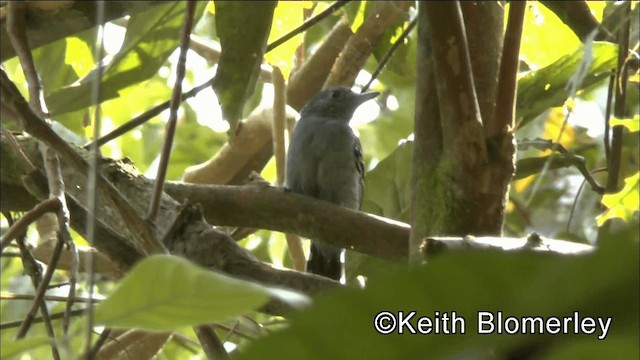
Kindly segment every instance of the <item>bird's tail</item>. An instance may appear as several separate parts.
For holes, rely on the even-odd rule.
[[[307,264],[307,272],[308,272],[320,275],[339,281],[342,274],[342,266],[340,260],[341,249],[330,245],[313,242],[312,241],[310,249],[310,255]]]

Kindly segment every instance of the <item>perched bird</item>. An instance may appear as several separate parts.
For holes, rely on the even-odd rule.
[[[347,88],[336,87],[321,92],[312,97],[303,109],[292,135],[286,163],[285,188],[293,192],[328,201],[357,211],[361,205],[363,192],[364,166],[360,141],[349,126],[349,122],[357,108],[364,102],[377,96],[376,92],[357,94]],[[309,259],[307,263],[307,271],[337,280],[341,278],[342,270],[340,259],[341,249],[334,246],[312,241]]]

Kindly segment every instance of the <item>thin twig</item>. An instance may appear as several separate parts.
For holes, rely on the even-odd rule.
[[[513,180],[519,179],[539,173],[542,174],[543,169],[548,166],[547,171],[551,169],[556,169],[562,167],[574,166],[583,176],[586,181],[590,184],[593,191],[600,195],[604,194],[605,189],[596,181],[586,168],[586,164],[584,158],[569,152],[558,151],[559,153],[554,153],[553,159],[549,156],[529,158],[520,159],[517,163],[517,170]],[[549,149],[556,149],[555,145],[551,144]]]
[[[192,1],[188,1],[185,11],[185,18],[181,32],[181,38],[180,53],[177,66],[176,75],[176,81],[174,85],[171,101],[169,119],[167,123],[165,137],[155,182],[154,189],[147,216],[148,221],[155,222],[159,210],[160,200],[163,190],[170,155],[174,138],[177,121],[177,114],[181,101],[182,85],[185,75],[186,58],[189,47],[190,39],[196,3]]]
[[[624,65],[628,55],[629,47],[631,2],[626,2],[619,5],[624,7],[621,11],[621,25],[618,35],[618,61],[614,100],[614,107],[613,112],[615,117],[620,118],[624,118],[627,89],[627,82],[628,76]],[[608,161],[608,175],[606,188],[608,193],[613,193],[619,190],[621,158],[623,142],[623,126],[612,126],[612,132],[610,154]]]
[[[100,335],[96,342],[91,348],[91,350],[87,354],[86,358],[89,360],[94,359],[102,346],[104,345],[107,339],[109,339],[112,330],[108,328],[105,328]]]
[[[361,93],[363,93],[367,91],[373,82],[378,76],[384,68],[395,52],[400,45],[403,44],[405,39],[413,29],[417,23],[417,18],[418,17],[414,18],[404,30],[400,37],[397,39],[387,52],[384,58],[379,62],[377,67],[370,79],[368,83],[362,88]]]
[[[84,145],[84,149],[89,149],[95,142],[99,147],[115,139],[133,129],[145,123],[161,113],[170,107],[171,100],[168,100],[162,103],[139,115],[98,139]],[[210,87],[211,87],[214,77],[205,82],[182,94],[181,101],[184,101],[196,95],[201,91]]]
[[[64,242],[60,235],[59,237],[50,262],[44,275],[38,286],[34,300],[30,309],[22,323],[16,335],[16,339],[20,339],[24,338],[34,320],[37,311],[44,303],[44,295],[56,268],[56,265],[61,255]]]
[[[52,289],[66,286],[71,285],[67,282],[61,282],[63,283],[50,284],[48,287],[48,289]]]
[[[58,225],[58,233],[59,241],[61,241],[69,248],[73,251],[76,247],[69,231],[70,221],[70,213],[66,202],[64,182],[58,156],[51,148],[45,146],[42,153],[49,186],[50,198],[56,199],[59,203],[60,207],[56,213]],[[66,338],[69,325],[69,315],[74,300],[76,287],[75,284],[77,277],[77,267],[78,263],[77,256],[77,251],[75,251],[76,257],[72,263],[70,274],[71,284],[69,288],[66,310],[67,315],[63,322],[63,331],[65,343],[68,339]]]
[[[593,190],[600,195],[604,194],[605,189],[593,178],[592,174],[600,171],[596,170],[589,172],[586,167],[586,163],[583,157],[577,155],[573,152],[571,152],[558,142],[553,142],[549,140],[537,138],[533,140],[525,139],[518,142],[518,150],[525,150],[532,147],[542,151],[549,150],[556,151],[562,155],[562,159],[565,159],[577,168],[584,177],[587,182],[591,185]],[[553,162],[547,157],[545,161],[549,162]],[[519,178],[525,178],[521,174]]]
[[[26,231],[20,234],[16,241],[19,249],[24,270],[29,276],[34,287],[37,289],[42,280],[42,267],[37,263],[28,247],[26,245]],[[55,340],[55,334],[46,305],[43,301],[40,305],[40,311],[42,315],[42,319],[45,325],[45,330],[47,334],[51,339]],[[51,345],[52,357],[57,360],[60,359],[59,351],[54,340]],[[10,213],[3,213],[10,226],[16,225],[15,224]]]
[[[604,120],[604,140],[605,159],[607,163],[609,163],[610,153],[610,125],[609,120],[611,116],[611,109],[613,97],[616,76],[615,75],[615,71],[611,71],[607,93],[607,97]]]
[[[620,19],[618,22],[619,29],[617,29],[618,55],[618,59],[616,77],[614,87],[614,107],[613,111],[614,117],[623,118],[625,113],[625,106],[627,91],[627,86],[628,74],[626,70],[626,61],[629,53],[631,2],[625,2],[621,4]],[[611,142],[607,165],[608,174],[606,188],[606,192],[610,194],[618,191],[620,183],[622,154],[624,127],[619,125],[612,127]],[[597,242],[600,243],[611,234],[611,221],[606,221],[598,230]],[[607,122],[611,119],[607,118]]]
[[[571,234],[570,227],[571,222],[575,213],[575,211],[578,201],[583,189],[585,184],[588,182],[584,178],[579,187],[573,202],[569,215],[567,222],[566,229],[567,234]]]
[[[5,294],[0,295],[0,299],[5,300],[33,300],[36,296],[29,294],[9,294],[3,293]],[[97,303],[101,301],[100,299],[79,297],[75,297],[73,302],[82,303],[88,303],[90,302]],[[66,302],[68,299],[68,297],[48,295],[45,295],[44,300],[47,301],[53,301]]]
[[[266,52],[268,52],[272,50],[299,34],[307,30],[325,18],[332,14],[345,5],[349,3],[350,0],[344,1],[337,1],[330,6],[322,12],[306,21],[300,26],[287,34],[276,40],[272,43],[268,44]]]
[[[44,108],[44,103],[41,99],[42,93],[42,89],[26,34],[25,13],[25,4],[17,1],[10,1],[8,5],[7,30],[11,43],[17,54],[28,85],[29,93],[29,103],[32,109],[41,117],[47,118],[46,112]]]
[[[99,147],[96,142],[89,149],[89,165],[87,177],[87,201],[86,240],[90,246],[95,246],[96,230],[96,216],[98,205],[98,181],[100,177],[99,161],[100,157]],[[94,52],[94,57],[97,62],[97,80],[93,84],[91,90],[92,103],[97,104],[94,113],[93,134],[92,139],[99,139],[101,128],[101,118],[102,80],[104,73],[104,69],[101,65],[104,54],[104,25],[99,25],[96,39],[96,44]],[[89,298],[93,298],[93,291],[95,279],[94,269],[95,255],[93,252],[87,252],[85,259],[85,272],[88,274],[87,283],[88,294]],[[86,328],[85,353],[90,354],[93,334],[93,303],[90,302],[86,309]],[[104,1],[99,1],[96,5],[96,24],[102,24],[105,16],[105,6]],[[69,318],[70,306],[68,306],[65,318],[65,323]]]
[[[540,175],[535,181],[533,185],[529,196],[525,203],[527,207],[530,205],[543,179],[548,171],[557,151],[560,144],[560,140],[566,128],[569,118],[571,114],[571,110],[567,108],[567,112],[564,120],[555,142],[554,141],[551,149],[552,153],[547,158],[543,167],[539,175]]]
[[[73,241],[68,230],[70,216],[64,193],[64,182],[62,178],[58,155],[49,147],[41,143],[44,163],[49,185],[49,197],[58,201],[59,205],[57,213],[58,227],[58,243],[55,249],[59,247],[57,258],[55,253],[44,277],[38,286],[37,295],[33,302],[31,310],[25,318],[16,338],[24,337],[38,308],[43,308],[43,317],[46,317],[47,310],[42,299],[45,293],[54,271],[61,252],[63,244],[69,244]],[[9,6],[9,22],[7,31],[18,56],[29,88],[29,102],[31,111],[48,121],[47,109],[38,73],[33,58],[26,34],[24,5],[11,2]],[[56,347],[52,348],[54,358],[60,358]],[[48,335],[55,340],[55,336],[51,328]]]
[[[51,199],[44,200],[31,210],[26,213],[15,222],[6,232],[2,237],[0,243],[0,252],[2,252],[9,243],[23,232],[26,232],[28,226],[34,222],[44,214],[52,212],[57,212],[60,208],[61,204],[57,198],[49,198]]]
[[[581,183],[581,184],[576,194],[576,195],[570,214],[568,221],[567,220],[566,232],[570,234],[570,224],[572,220],[578,200],[581,193],[584,187],[585,182],[586,183],[590,183],[589,178],[585,178]],[[597,168],[599,169],[595,169],[589,173],[589,177],[592,179],[594,179],[590,176],[599,172],[603,172],[607,170],[606,168]],[[600,187],[602,191],[598,193],[601,195],[604,193],[604,188]],[[593,184],[591,184],[592,186],[593,188]]]
[[[22,320],[11,321],[13,322],[0,323],[0,331],[4,330],[18,327],[22,324]],[[51,314],[49,317],[50,320],[56,320],[64,318],[64,312],[58,312],[60,313]],[[72,311],[72,316],[80,316],[84,314],[85,309],[77,309]],[[42,317],[37,317],[33,319],[32,323],[35,324],[43,323],[46,320]]]
[[[69,289],[66,301],[65,316],[62,323],[63,333],[66,337],[68,335],[68,331],[70,324],[72,307],[76,299],[76,292],[78,275],[79,265],[79,255],[77,247],[74,241],[70,241],[68,244],[70,255],[72,257],[70,270],[69,273]],[[92,278],[94,277],[92,265],[89,269],[89,277]],[[90,300],[92,296],[92,291],[89,291]],[[88,256],[93,257],[93,252]]]

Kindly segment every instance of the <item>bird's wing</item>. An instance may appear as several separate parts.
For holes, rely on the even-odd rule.
[[[364,189],[365,167],[363,157],[363,153],[361,145],[359,138],[356,135],[354,138],[354,145],[355,165],[358,172],[360,176],[360,191],[359,206],[359,210],[362,206]]]
[[[318,191],[317,178],[316,174],[318,165],[318,157],[314,152],[312,147],[308,146],[314,139],[314,132],[309,131],[304,132],[302,128],[305,124],[299,122],[290,143],[287,155],[287,162],[285,178],[285,187],[293,192],[314,197],[318,197]],[[305,136],[296,136],[296,131],[300,131]],[[288,164],[296,164],[296,166],[291,166]]]

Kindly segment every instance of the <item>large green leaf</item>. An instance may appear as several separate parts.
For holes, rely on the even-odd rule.
[[[184,122],[179,125],[174,141],[174,145],[171,156],[171,166],[168,170],[167,179],[178,179],[184,174],[184,170],[188,167],[206,161],[222,147],[226,141],[226,134],[215,132],[209,128],[201,125],[195,122]],[[184,106],[185,110],[190,110],[190,107]]]
[[[257,1],[249,2],[215,1],[216,23],[216,29],[221,45],[221,54],[213,86],[220,103],[224,119],[230,123],[229,135],[232,136],[241,117],[243,108],[247,99],[253,94],[266,46],[277,1]]]
[[[112,61],[103,68],[102,102],[119,96],[119,90],[139,83],[153,76],[177,47],[179,43],[180,31],[184,18],[185,2],[168,2],[145,12],[132,15],[128,23],[124,42],[119,52],[114,57]],[[97,81],[97,70],[94,70],[81,80],[79,85],[66,87],[50,95],[47,99],[51,113],[55,115],[77,110],[93,105],[91,97],[93,84]],[[198,17],[202,12],[207,2],[199,2],[196,11]]]
[[[365,191],[362,208],[366,212],[403,221],[408,221],[408,210],[410,207],[410,199],[411,162],[413,147],[413,143],[408,141],[400,145],[393,153],[383,160],[372,170],[367,173],[365,179]]]
[[[532,2],[526,8],[521,39],[520,52],[520,58],[528,64],[537,68],[541,68],[546,66],[557,60],[562,56],[581,46],[580,40],[570,28],[552,11],[545,6],[540,2]],[[504,10],[505,19],[505,24],[508,20],[508,9]]]
[[[79,78],[70,64],[66,63],[66,53],[74,49],[69,49],[67,43],[66,38],[41,47],[33,51],[33,56],[42,84],[45,96],[65,86],[74,82]]]
[[[17,356],[27,352],[28,351],[31,355],[35,349],[49,344],[50,342],[49,338],[43,335],[36,336],[12,341],[5,341],[0,348],[0,358],[7,360],[13,358],[20,358]]]
[[[547,355],[564,359],[587,358],[638,359],[638,242],[625,246],[615,245],[592,254],[569,257],[537,252],[511,253],[488,251],[474,251],[444,254],[432,260],[425,266],[392,271],[382,276],[371,279],[365,291],[350,289],[321,298],[310,311],[292,315],[292,325],[284,331],[262,339],[251,345],[238,359],[407,359],[508,358],[507,353],[516,359],[521,352],[543,358]],[[570,323],[569,334],[538,334],[534,335],[478,334],[478,316],[480,311],[503,312],[504,317],[572,317],[577,311],[581,319],[588,317],[612,317],[606,338],[599,340],[600,330],[591,335],[574,335],[574,322]],[[465,335],[461,334],[459,322],[455,334],[445,335],[443,321],[439,322],[441,333],[425,335],[393,332],[384,336],[374,330],[376,315],[384,311],[393,313],[417,311],[411,323],[417,329],[417,318],[423,316],[431,318],[455,311],[457,316],[465,319]],[[454,330],[450,320],[447,329]]]
[[[114,293],[95,308],[95,322],[111,327],[132,327],[156,330],[172,330],[182,327],[226,320],[250,311],[264,304],[272,295],[294,305],[306,303],[306,297],[289,291],[270,288],[246,281],[236,279],[201,268],[183,258],[167,255],[156,255],[147,258],[139,263],[122,281]]]
[[[578,90],[586,88],[607,77],[608,71],[616,67],[617,57],[617,45],[604,42],[596,42],[584,46],[573,53],[562,57],[550,65],[528,74],[519,79],[518,86],[516,109],[516,119],[522,119],[520,126],[523,126],[532,120],[542,112],[552,107],[561,106],[570,94],[568,84],[579,69],[583,75]],[[592,62],[588,64],[582,60],[592,58]],[[586,64],[589,68],[580,68]]]
[[[355,119],[351,121],[357,128],[362,145],[366,162],[377,161],[384,159],[396,150],[399,144],[413,132],[414,120],[413,122],[414,109],[414,105],[408,105],[414,103],[415,91],[414,85],[405,85],[386,83],[392,90],[391,94],[394,96],[399,106],[393,110],[386,108],[382,108],[379,113],[378,117],[374,120],[362,125],[354,124]],[[390,72],[382,71],[389,74]]]

